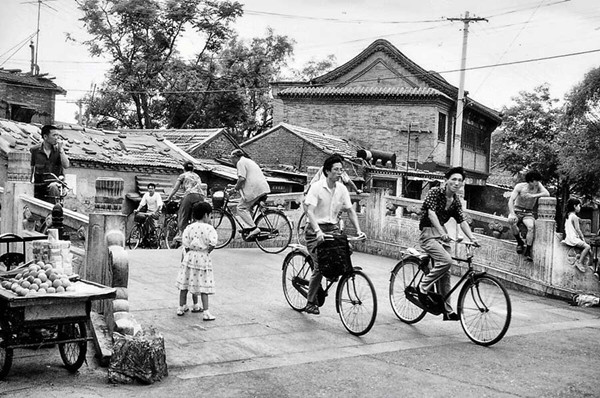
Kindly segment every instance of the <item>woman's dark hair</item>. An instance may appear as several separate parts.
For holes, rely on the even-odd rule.
[[[460,174],[462,177],[464,181],[465,177],[465,172],[463,168],[464,167],[454,167],[446,171],[445,175],[445,179],[449,179],[453,174]]]
[[[199,202],[193,203],[192,212],[194,219],[199,220],[203,218],[206,214],[210,214],[212,211],[212,207],[209,203],[203,201]]]
[[[323,168],[323,172],[325,176],[329,176],[328,175],[332,168],[335,163],[342,163],[343,165],[343,158],[339,155],[335,154],[330,156],[324,161]]]
[[[189,161],[188,161],[184,163],[184,170],[187,171],[192,171],[194,170],[194,166],[193,162]]]

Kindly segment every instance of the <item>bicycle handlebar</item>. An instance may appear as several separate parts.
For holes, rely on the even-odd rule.
[[[64,180],[64,176],[62,179],[54,174],[55,173],[46,173],[51,177],[53,178],[44,180],[45,183],[49,183],[56,182],[62,185],[66,188],[69,189],[68,185],[67,184]]]
[[[480,247],[481,245],[477,242],[463,240],[463,238],[459,238],[455,239],[451,237],[449,237],[449,240],[456,243],[461,243],[467,246],[476,247]]]

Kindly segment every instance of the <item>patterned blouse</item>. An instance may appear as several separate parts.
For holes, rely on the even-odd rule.
[[[432,188],[428,193],[421,209],[421,216],[419,225],[419,229],[422,230],[426,227],[434,227],[428,215],[428,210],[433,210],[436,214],[442,226],[452,217],[456,220],[458,224],[462,223],[465,219],[463,213],[461,204],[457,196],[455,194],[452,202],[447,210],[445,209],[446,205],[446,199],[445,186]]]

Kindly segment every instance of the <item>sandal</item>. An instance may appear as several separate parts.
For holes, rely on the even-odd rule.
[[[319,315],[320,313],[319,307],[313,304],[307,304],[304,310],[305,312],[310,314]]]
[[[193,306],[191,312],[193,313],[197,313],[202,312],[205,310],[197,304],[196,304],[194,305]]]
[[[212,321],[216,319],[208,310],[204,312],[203,321]]]
[[[177,310],[177,315],[179,316],[183,316],[185,312],[187,312],[189,309],[190,308],[186,305],[182,306],[179,306]]]

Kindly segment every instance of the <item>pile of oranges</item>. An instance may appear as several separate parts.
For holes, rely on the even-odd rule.
[[[50,264],[45,264],[41,261],[35,264],[32,264],[14,277],[1,282],[0,285],[3,289],[9,290],[20,296],[26,296],[32,294],[50,294],[74,291],[75,289],[71,282],[65,274],[60,273]]]

